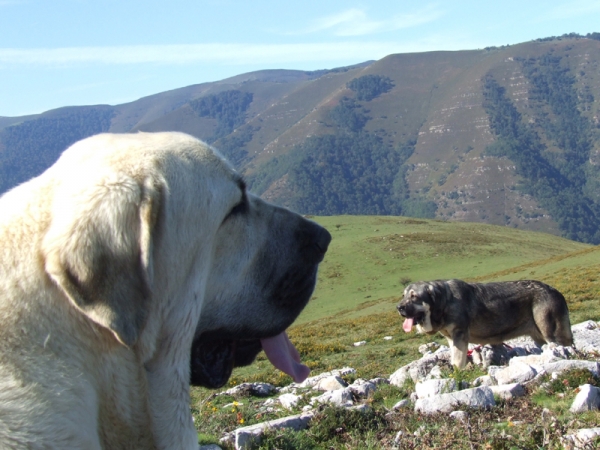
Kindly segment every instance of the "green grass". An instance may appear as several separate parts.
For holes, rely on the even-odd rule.
[[[569,305],[572,324],[591,319],[600,321],[600,248],[566,240],[552,235],[479,224],[457,223],[396,217],[370,217],[339,216],[313,218],[329,229],[333,236],[329,251],[321,266],[317,288],[306,309],[288,332],[313,374],[348,366],[357,369],[356,378],[386,377],[402,366],[420,357],[418,346],[433,340],[446,345],[446,341],[440,334],[433,337],[403,332],[401,319],[395,310],[405,285],[411,281],[434,279],[457,278],[479,282],[533,278],[552,284],[563,293]],[[517,448],[542,448],[544,440],[575,425],[567,410],[575,390],[563,392],[540,392],[530,399],[504,404],[473,419],[478,421],[493,420],[496,426],[480,425],[490,433],[489,437],[476,430],[448,423],[447,418],[418,418],[411,412],[394,412],[392,423],[389,410],[393,404],[409,395],[409,391],[393,387],[383,388],[371,401],[376,417],[370,417],[378,426],[353,432],[344,427],[337,436],[314,435],[315,429],[299,434],[276,432],[269,436],[260,448],[389,448],[396,433],[403,430],[411,433],[405,448],[427,448],[426,441],[441,448],[472,448],[472,442],[488,443],[488,448],[510,448],[514,442]],[[205,442],[216,442],[222,433],[246,425],[292,414],[288,411],[270,412],[260,406],[265,399],[236,399],[243,404],[226,408],[222,406],[237,400],[226,396],[214,397],[214,391],[192,388],[192,410]],[[273,368],[262,352],[251,366],[234,370],[228,387],[247,381],[262,381],[281,386],[291,383],[292,379]],[[447,376],[469,381],[482,374],[478,368],[457,371],[444,367]],[[549,407],[559,422],[551,430],[539,417],[542,407]],[[577,417],[582,424],[598,423],[600,415],[596,413]],[[411,434],[425,425],[420,441]],[[354,347],[353,342],[367,340],[366,346]]]
[[[318,284],[311,301],[296,323],[303,323],[353,310],[362,305],[368,305],[357,315],[366,315],[376,312],[390,311],[390,306],[401,296],[405,285],[411,281],[454,278],[471,279],[488,277],[492,274],[579,250],[590,249],[589,245],[578,243],[543,233],[528,232],[505,227],[468,223],[463,223],[384,216],[335,216],[312,218],[331,232],[333,239],[328,252],[320,268]]]

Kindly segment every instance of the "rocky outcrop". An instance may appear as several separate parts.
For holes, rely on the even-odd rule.
[[[283,388],[279,388],[263,383],[241,385],[225,392],[230,395],[257,392],[253,395],[274,395],[265,402],[265,406],[293,411],[303,404],[302,413],[283,418],[241,428],[224,436],[222,440],[235,445],[235,449],[245,449],[257,441],[266,429],[289,428],[299,430],[306,428],[314,416],[313,409],[325,404],[346,408],[368,408],[367,401],[383,382],[402,387],[409,380],[414,383],[415,389],[410,399],[404,399],[395,404],[392,409],[411,408],[418,414],[444,413],[456,420],[465,420],[466,410],[473,408],[494,408],[497,399],[507,400],[526,395],[526,387],[539,385],[544,374],[556,379],[563,372],[575,369],[583,369],[595,376],[600,376],[600,366],[598,362],[582,359],[583,353],[600,353],[600,329],[597,323],[589,321],[572,327],[576,348],[567,348],[550,344],[539,348],[527,339],[512,340],[506,347],[470,347],[473,361],[487,368],[487,375],[478,378],[469,385],[443,376],[442,366],[450,364],[450,348],[433,343],[420,347],[423,357],[400,368],[387,379],[379,378],[369,380],[357,379],[349,385],[343,377],[354,376],[357,370],[346,368],[324,373],[309,378],[302,383],[293,383]],[[579,392],[572,405],[571,412],[576,413],[600,408],[600,389],[588,384],[579,387]],[[562,444],[567,448],[579,448],[600,433],[599,429],[586,429],[564,437]],[[500,362],[504,365],[491,364]]]

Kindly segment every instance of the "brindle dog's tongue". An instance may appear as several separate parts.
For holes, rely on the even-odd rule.
[[[412,330],[414,319],[412,318],[406,318],[403,324],[403,329],[405,332],[409,332]]]
[[[310,370],[308,367],[300,363],[300,356],[297,350],[291,342],[285,332],[274,337],[261,340],[262,347],[270,362],[277,368],[292,377],[295,382],[299,383],[303,381],[308,377]]]

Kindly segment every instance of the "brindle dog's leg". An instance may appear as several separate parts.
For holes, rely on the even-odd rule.
[[[467,361],[469,334],[467,330],[454,329],[452,333],[452,338],[449,342],[451,347],[452,355],[452,364],[459,368],[465,368]]]

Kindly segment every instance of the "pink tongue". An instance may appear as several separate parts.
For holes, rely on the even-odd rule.
[[[285,332],[271,338],[261,339],[262,347],[271,363],[277,368],[292,377],[295,382],[299,383],[303,381],[308,377],[310,370],[308,367],[300,363],[300,356],[297,350],[291,342]]]
[[[403,329],[405,332],[409,332],[412,330],[413,324],[413,320],[412,318],[408,318],[404,321],[403,325]]]

